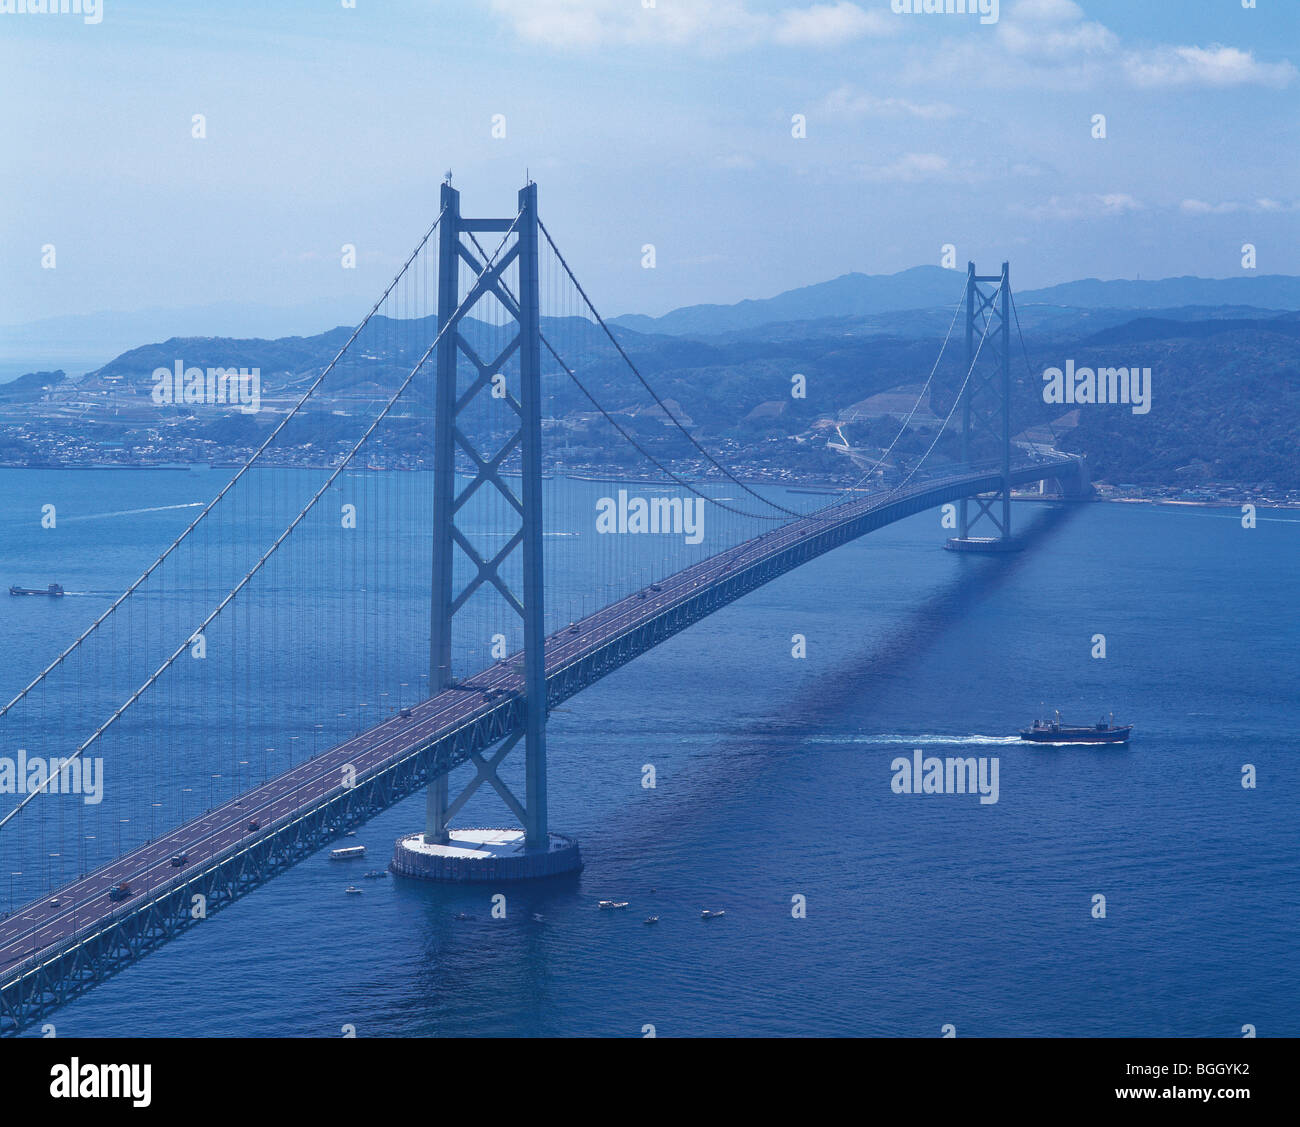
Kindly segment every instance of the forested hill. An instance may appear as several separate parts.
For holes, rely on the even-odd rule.
[[[1177,308],[1142,313],[1039,305],[1020,299],[1028,363],[1014,340],[1015,430],[1055,421],[1062,448],[1088,454],[1095,479],[1172,487],[1221,482],[1300,488],[1300,315],[1240,306]],[[934,364],[953,311],[934,307],[897,314],[786,321],[702,339],[617,329],[617,336],[646,378],[706,443],[714,443],[743,468],[782,465],[798,476],[834,475],[847,461],[827,446],[837,429],[856,447],[887,444]],[[351,331],[341,327],[316,336],[272,340],[176,339],[131,350],[92,374],[64,379],[61,373],[34,373],[13,386],[0,436],[0,461],[21,462],[31,453],[31,428],[13,423],[17,413],[60,412],[59,419],[95,420],[98,439],[143,449],[142,424],[93,410],[95,394],[146,402],[154,368],[174,365],[259,367],[265,399],[288,403],[332,358]],[[587,322],[543,320],[543,333],[570,342],[582,380],[603,405],[672,458],[692,454],[651,405],[599,329]],[[396,326],[376,321],[350,361],[331,377],[331,388],[353,400],[386,397],[419,353],[429,327]],[[1042,401],[1042,371],[1071,361],[1077,366],[1151,368],[1152,404],[1149,414],[1135,414],[1125,405],[1050,406]],[[219,459],[252,442],[272,418],[242,416],[223,423],[174,410],[148,416],[148,426],[166,425],[149,449],[201,439],[189,455]],[[547,410],[572,451],[587,449],[593,460],[607,444],[590,421],[594,409],[584,394],[549,358],[545,379]],[[898,451],[923,450],[964,371],[964,337],[959,325],[935,377],[935,393]],[[416,426],[402,455],[419,458],[428,437]],[[804,376],[806,398],[791,396],[794,375]]]

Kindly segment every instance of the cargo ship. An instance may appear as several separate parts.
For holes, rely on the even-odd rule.
[[[63,587],[57,583],[50,583],[47,589],[29,589],[11,585],[8,592],[12,596],[42,596],[59,597],[65,594]]]
[[[1093,726],[1072,726],[1061,723],[1060,711],[1056,711],[1052,722],[1045,722],[1039,719],[1028,729],[1022,729],[1019,733],[1021,739],[1032,742],[1057,744],[1062,743],[1127,743],[1134,725],[1114,725],[1112,713],[1109,719],[1103,717]]]

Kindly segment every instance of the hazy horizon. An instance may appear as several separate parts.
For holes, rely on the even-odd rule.
[[[175,337],[206,337],[273,340],[297,336],[312,337],[343,326],[354,326],[364,315],[347,302],[338,300],[310,306],[283,307],[253,306],[230,301],[192,307],[160,307],[131,311],[101,311],[57,316],[23,324],[0,324],[0,386],[28,373],[63,369],[72,377],[92,371],[128,350]],[[1234,277],[1210,278],[1185,275],[1173,279],[1066,279],[1041,289],[1092,282],[1144,282],[1154,284],[1191,279],[1202,282],[1237,281]],[[111,325],[112,337],[103,335],[109,328],[95,328],[100,322],[116,317],[127,318],[127,326]],[[754,295],[740,300],[761,303],[794,291],[783,290],[775,294]],[[7,339],[5,333],[25,329],[29,336]],[[1134,311],[1177,307],[1167,305],[1134,306]],[[1300,275],[1262,275],[1252,280],[1300,277]],[[862,272],[852,272],[811,284],[823,284]],[[737,303],[703,303],[705,307],[727,308]],[[1035,290],[1021,295],[1026,304],[1032,304]],[[954,284],[958,286],[965,271],[954,270]],[[628,312],[610,320],[647,315]],[[334,318],[324,311],[331,303],[337,310]],[[1287,306],[1255,306],[1260,309],[1291,308]],[[85,335],[68,337],[80,327]],[[46,331],[54,338],[47,342]]]

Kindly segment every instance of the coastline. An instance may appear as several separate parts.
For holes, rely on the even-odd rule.
[[[216,462],[147,464],[114,462],[77,462],[34,466],[16,463],[0,463],[0,470],[153,470],[201,475],[211,471],[240,469],[241,462]],[[1136,496],[1100,496],[1095,494],[1083,503],[1138,504],[1165,506],[1239,509],[1247,503],[1265,509],[1300,510],[1300,501],[1235,499],[1184,499]],[[832,495],[863,492],[860,486],[835,484],[816,479],[775,480],[738,474],[737,479],[747,485],[785,488],[792,493]],[[671,485],[659,479],[594,472],[579,473],[546,472],[543,477],[548,480],[560,479],[616,485]],[[1064,498],[1028,493],[1012,493],[1013,502],[1061,503]],[[256,468],[330,471],[336,467],[330,465],[302,464],[275,464]],[[695,482],[702,485],[727,485],[724,479],[708,479]],[[414,467],[392,467],[410,472],[420,472]]]

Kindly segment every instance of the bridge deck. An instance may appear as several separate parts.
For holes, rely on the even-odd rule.
[[[207,872],[303,820],[304,813],[346,797],[345,770],[350,767],[356,781],[372,779],[419,755],[428,761],[420,774],[412,775],[377,808],[403,797],[516,728],[522,718],[522,674],[516,670],[517,654],[411,708],[411,716],[391,718],[135,849],[0,921],[0,988],[9,993],[23,979],[139,911],[157,911],[163,894],[199,886],[193,874]],[[546,639],[548,708],[746,592],[874,528],[952,499],[997,488],[1001,476],[992,468],[967,467],[963,473],[919,481],[890,494],[857,496],[737,545],[604,608]],[[1012,484],[1074,475],[1080,463],[1067,455],[1052,455],[1013,467]],[[312,840],[310,853],[378,811],[373,805]],[[108,899],[110,888],[128,881],[133,895],[119,904]],[[300,851],[292,860],[272,865],[267,878],[307,854]],[[169,910],[188,910],[188,896],[177,896]],[[256,875],[233,893],[240,896],[262,881]],[[169,861],[182,853],[188,860],[179,872]],[[158,944],[147,941],[141,954]]]

